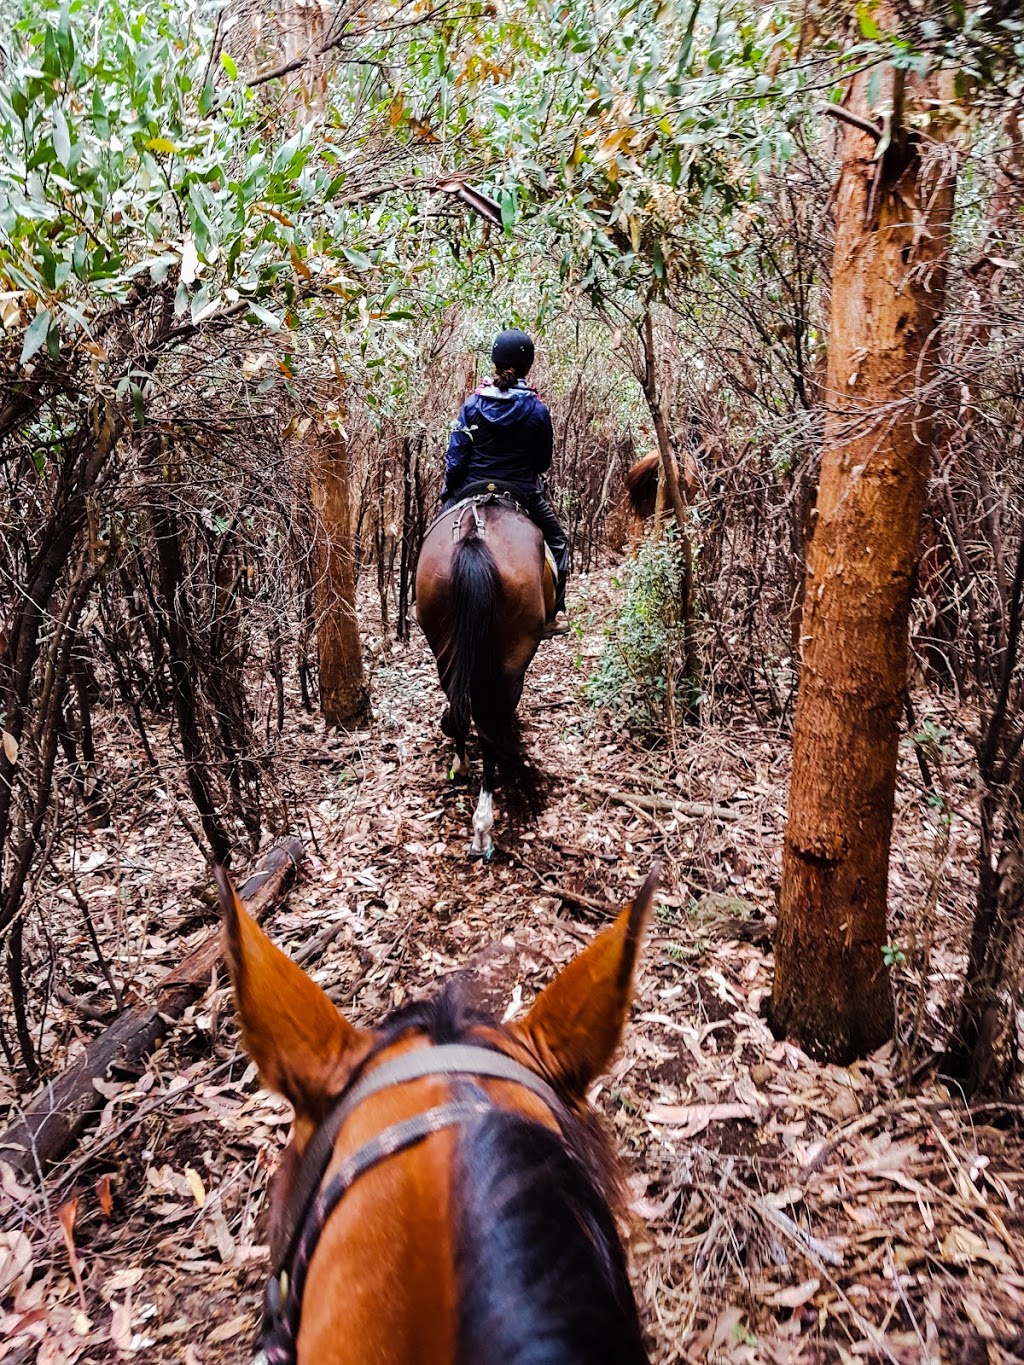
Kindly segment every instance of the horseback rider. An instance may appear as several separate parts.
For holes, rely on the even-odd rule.
[[[541,476],[551,467],[553,438],[549,410],[525,380],[534,360],[534,343],[525,332],[508,329],[497,336],[492,346],[493,379],[476,390],[462,406],[448,446],[442,503],[445,510],[464,496],[462,490],[486,481],[508,490],[541,531],[555,559],[557,571],[554,617],[548,628],[548,634],[566,634],[569,628],[565,613],[565,594],[569,565],[569,541],[546,496]]]

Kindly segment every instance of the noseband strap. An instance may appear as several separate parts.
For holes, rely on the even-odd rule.
[[[323,1182],[342,1124],[363,1101],[387,1089],[428,1077],[468,1077],[507,1081],[524,1087],[539,1097],[561,1123],[568,1108],[549,1084],[525,1066],[501,1052],[470,1044],[433,1045],[398,1055],[368,1072],[346,1090],[307,1145],[285,1216],[271,1246],[272,1276],[266,1288],[261,1358],[269,1365],[291,1365],[295,1360],[303,1291],[308,1267],[328,1217],[354,1182],[379,1162],[414,1145],[433,1134],[479,1117],[493,1108],[484,1092],[434,1107],[384,1129],[344,1159],[325,1188]]]

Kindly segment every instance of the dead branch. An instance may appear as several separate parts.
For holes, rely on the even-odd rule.
[[[683,815],[696,818],[711,818],[728,823],[738,823],[742,818],[740,813],[730,808],[703,803],[686,801],[634,792],[624,792],[587,778],[577,778],[577,786],[597,793],[622,804],[633,805],[645,811],[666,813],[672,815]]]
[[[883,135],[881,130],[867,119],[862,117],[840,105],[834,104],[820,104],[814,107],[817,114],[834,118],[856,128],[871,137],[877,143],[881,141]]]

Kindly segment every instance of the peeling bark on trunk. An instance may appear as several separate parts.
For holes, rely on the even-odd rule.
[[[346,439],[339,431],[325,430],[316,437],[311,462],[310,485],[315,516],[316,558],[315,594],[320,671],[321,708],[328,727],[351,727],[359,724],[368,713],[368,691],[365,683],[355,603],[355,580],[351,530],[349,465]]]
[[[936,329],[943,307],[955,173],[949,150],[909,130],[908,104],[921,113],[937,93],[930,85],[902,88],[902,73],[885,69],[894,138],[879,160],[875,138],[844,122],[842,166],[838,188],[823,461],[804,603],[800,684],[794,729],[793,770],[784,852],[771,1020],[774,1030],[816,1056],[844,1063],[881,1045],[893,1032],[893,999],[882,950],[886,940],[886,894],[900,715],[904,695],[911,586],[930,462],[933,412],[925,388],[936,374]],[[879,72],[856,76],[846,101],[850,113],[873,120],[868,88]],[[878,21],[894,29],[892,12]]]

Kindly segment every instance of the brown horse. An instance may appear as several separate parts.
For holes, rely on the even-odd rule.
[[[496,497],[482,503],[472,499],[443,514],[426,533],[416,570],[416,614],[438,665],[439,677],[449,703],[441,720],[442,731],[455,742],[456,756],[452,775],[468,773],[466,743],[472,723],[479,735],[483,762],[483,776],[469,857],[491,858],[495,785],[500,785],[513,826],[536,815],[543,808],[546,782],[541,771],[528,761],[517,714],[526,671],[543,637],[553,607],[555,586],[540,530],[507,499]]]
[[[643,537],[646,523],[652,518],[657,518],[671,512],[671,506],[664,503],[665,493],[661,470],[661,458],[658,451],[653,451],[634,463],[625,474],[623,495],[609,518],[609,547],[615,551],[636,552]],[[687,449],[682,454],[681,485],[686,503],[692,502],[699,492],[700,484],[699,468],[693,454]]]
[[[244,1041],[266,1085],[286,1097],[295,1109],[293,1135],[272,1189],[270,1240],[274,1274],[268,1285],[262,1345],[268,1365],[642,1365],[648,1359],[612,1210],[621,1192],[615,1162],[585,1095],[618,1046],[632,994],[635,963],[657,880],[656,866],[631,905],[543,990],[526,1017],[504,1028],[466,1005],[455,978],[434,1000],[404,1007],[373,1031],[353,1027],[303,971],[271,943],[242,907],[225,872],[218,870],[225,924],[225,944]]]
[[[659,485],[660,459],[657,452],[653,452],[634,463],[623,477],[623,491],[607,518],[607,539],[609,548],[614,552],[634,553],[642,540],[646,522],[655,515]]]

